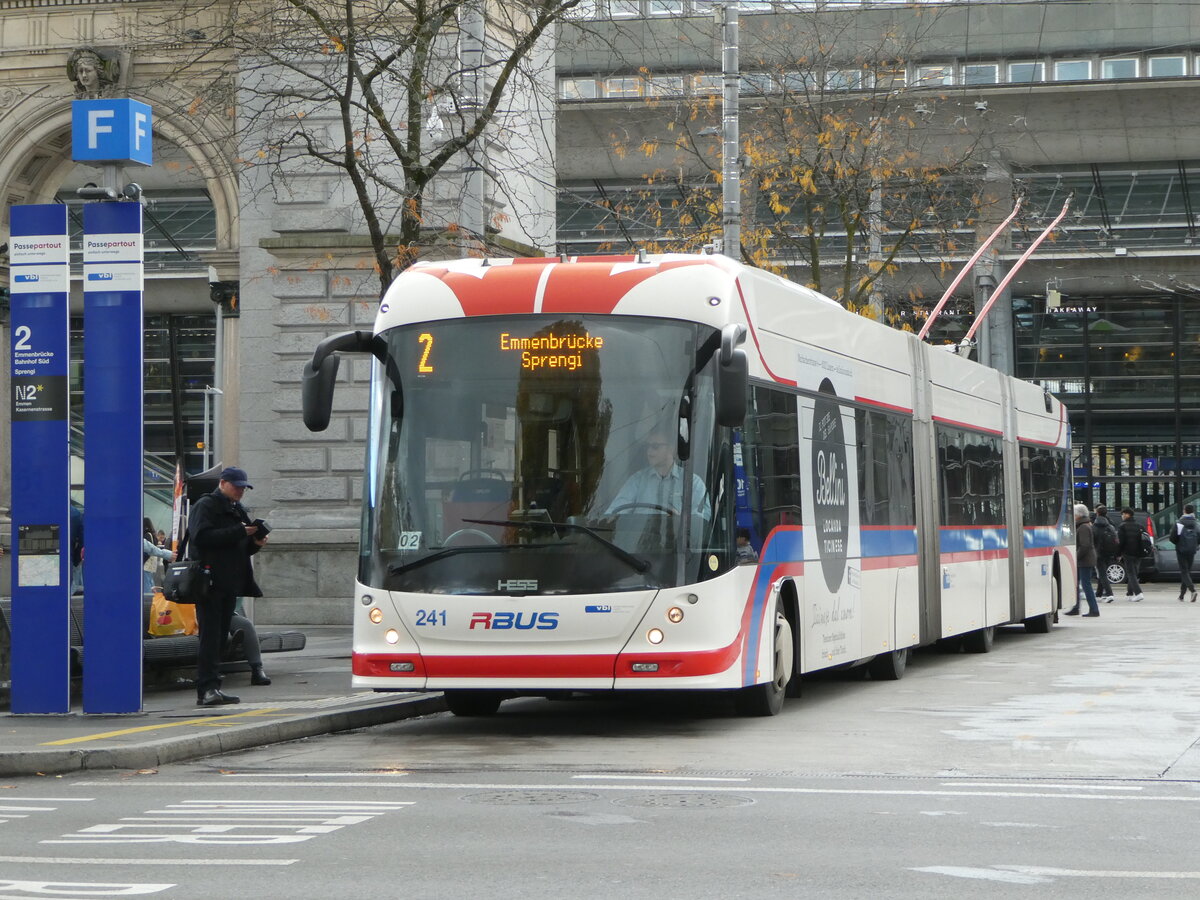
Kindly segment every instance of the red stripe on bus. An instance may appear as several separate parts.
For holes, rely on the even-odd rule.
[[[911,414],[913,410],[907,407],[892,404],[856,395],[855,400],[858,402],[875,407],[886,409],[906,414]]]
[[[614,273],[613,264],[578,263],[557,267],[549,274],[542,302],[542,313],[567,312],[609,314],[630,290],[657,273],[657,267],[645,266]]]
[[[938,423],[964,428],[974,431],[998,436],[1002,436],[1002,431],[975,424],[963,422],[934,415],[933,420]]]
[[[428,678],[614,678],[616,654],[593,654],[565,655],[552,655],[425,656],[424,660]]]
[[[784,378],[773,372],[767,363],[761,349],[757,333],[754,326],[739,279],[735,279],[734,283],[740,299],[749,332],[763,367],[774,381],[792,386],[797,386],[798,382],[794,380]]]
[[[740,633],[729,646],[712,650],[677,652],[645,652],[621,654],[617,662],[617,677],[691,677],[718,674],[729,669],[737,660],[742,637]],[[634,672],[631,667],[635,663],[658,663],[658,670],[654,672]]]
[[[944,564],[949,563],[975,562],[985,560],[1008,559],[1009,553],[1007,549],[1000,550],[966,551],[940,554],[940,562]]]
[[[488,267],[482,277],[448,270],[440,278],[454,293],[462,307],[465,316],[473,316],[505,314],[528,314],[533,312],[536,288],[543,271],[543,266],[518,266],[507,265]]]
[[[1026,548],[1024,551],[1024,556],[1029,557],[1052,556],[1058,548],[1052,546],[1050,547],[1040,547]]]
[[[421,655],[415,653],[399,654],[371,654],[355,652],[352,655],[352,671],[353,675],[375,677],[384,676],[393,677],[422,678],[426,676]],[[392,664],[412,663],[413,671],[395,671],[391,669]]]
[[[918,558],[916,554],[902,555],[871,557],[862,557],[861,562],[861,567],[864,571],[913,566],[917,564]]]

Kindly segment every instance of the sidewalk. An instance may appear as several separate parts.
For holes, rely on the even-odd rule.
[[[308,636],[305,650],[264,654],[264,667],[273,684],[261,687],[250,687],[248,671],[226,674],[222,690],[240,697],[242,703],[211,709],[196,707],[194,689],[186,683],[171,687],[147,687],[141,715],[84,715],[79,697],[73,697],[73,712],[67,715],[33,716],[0,713],[0,776],[52,774],[91,769],[139,769],[305,737],[372,726],[446,709],[441,694],[353,692],[350,687],[351,630],[349,626],[286,626]],[[277,629],[260,626],[262,633]]]

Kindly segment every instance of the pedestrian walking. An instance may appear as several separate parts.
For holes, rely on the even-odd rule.
[[[1180,602],[1184,601],[1185,593],[1190,591],[1193,604],[1197,599],[1197,590],[1190,573],[1200,541],[1200,532],[1195,513],[1194,504],[1185,504],[1184,513],[1177,522],[1169,538],[1174,545],[1178,562],[1181,580],[1179,598]]]
[[[1113,602],[1114,596],[1107,569],[1116,559],[1119,554],[1119,541],[1117,531],[1107,517],[1107,509],[1104,505],[1096,506],[1093,527],[1097,557],[1096,575],[1097,579],[1097,598],[1109,603]]]
[[[218,488],[197,501],[190,512],[189,541],[197,557],[210,570],[211,586],[207,598],[196,605],[200,644],[197,671],[197,706],[216,706],[241,702],[238,697],[220,691],[221,678],[219,669],[222,645],[229,635],[235,605],[239,596],[261,597],[262,593],[255,581],[251,559],[267,541],[267,527],[259,520],[252,521],[241,503],[245,491],[253,488],[244,469],[228,466],[220,472]]]
[[[1085,504],[1075,504],[1074,510],[1076,523],[1076,548],[1078,577],[1077,598],[1075,604],[1065,615],[1080,615],[1080,609],[1078,591],[1082,591],[1090,609],[1084,617],[1099,617],[1099,612],[1096,597],[1092,584],[1093,570],[1097,561],[1093,526],[1090,520],[1090,512]]]
[[[1140,603],[1144,598],[1138,577],[1138,568],[1144,552],[1144,531],[1135,519],[1133,510],[1127,507],[1122,510],[1122,522],[1118,529],[1120,560],[1124,569],[1126,578],[1126,600]]]

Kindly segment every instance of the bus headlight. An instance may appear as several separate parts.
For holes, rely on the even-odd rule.
[[[664,639],[664,634],[659,628],[651,628],[648,632],[646,637],[649,643],[657,645],[661,643]]]
[[[684,617],[684,614],[682,609],[678,607],[670,607],[667,612],[666,615],[670,623],[676,624],[682,621]]]
[[[384,637],[387,643],[392,644],[398,643],[400,636],[398,631],[394,629],[388,629],[385,634]]]
[[[377,607],[373,607],[369,612],[368,616],[371,622],[378,625],[383,619],[383,613],[381,609]]]

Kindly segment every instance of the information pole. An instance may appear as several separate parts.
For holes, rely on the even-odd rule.
[[[70,507],[68,385],[69,284],[67,210],[63,204],[13,206],[10,211],[11,375],[12,618],[11,711],[16,714],[61,714],[70,713]]]
[[[143,424],[143,263],[142,210],[135,184],[117,191],[118,170],[131,164],[152,165],[152,119],[150,107],[131,99],[74,100],[72,154],[74,160],[102,163],[104,185],[80,189],[81,197],[100,200],[83,209],[84,365],[84,400],[86,519],[84,582],[84,712],[96,714],[136,713],[142,709],[142,644],[145,625],[142,588]]]
[[[83,695],[84,713],[130,713],[142,710],[142,645],[144,626],[142,605],[143,399],[143,278],[142,206],[135,202],[100,202],[84,206],[84,413],[87,540],[84,573],[84,629],[86,644]]]

